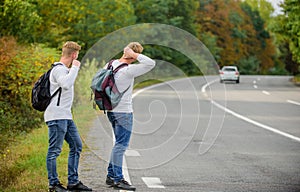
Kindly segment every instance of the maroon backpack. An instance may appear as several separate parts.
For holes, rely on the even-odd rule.
[[[100,69],[94,76],[91,84],[92,94],[94,95],[94,99],[95,103],[98,107],[100,110],[104,110],[104,114],[106,110],[111,110],[117,106],[121,99],[124,93],[128,90],[130,86],[124,91],[120,93],[116,85],[114,77],[115,73],[122,68],[128,66],[127,62],[120,65],[115,69],[114,70],[112,64],[114,60],[111,60],[108,65],[106,69]]]

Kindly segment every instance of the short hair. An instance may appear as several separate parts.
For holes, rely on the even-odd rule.
[[[132,42],[127,45],[127,46],[132,49],[135,53],[142,53],[143,49],[142,45],[138,42]]]
[[[62,51],[62,55],[65,56],[69,56],[73,53],[77,51],[80,51],[81,50],[81,46],[79,45],[75,42],[71,41],[67,41],[63,46]]]

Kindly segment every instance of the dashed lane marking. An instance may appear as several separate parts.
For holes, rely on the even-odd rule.
[[[270,95],[270,93],[266,91],[262,91],[262,93],[266,95]]]
[[[271,127],[255,121],[250,119],[235,112],[213,101],[211,101],[214,105],[223,110],[233,115],[238,118],[255,125],[259,127],[272,132],[288,138],[298,142],[300,142],[300,138],[287,133],[281,131]]]
[[[292,104],[299,105],[300,107],[300,103],[292,100],[287,100],[287,102]]]
[[[135,150],[126,150],[125,154],[126,156],[137,157],[141,156],[139,152]]]
[[[144,182],[148,187],[149,188],[165,188],[165,186],[163,186],[161,181],[160,178],[154,177],[142,177],[142,179]]]

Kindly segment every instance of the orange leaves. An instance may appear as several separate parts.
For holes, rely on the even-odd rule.
[[[16,54],[17,53],[16,48],[16,40],[12,37],[4,37],[0,38],[0,73],[4,72],[4,70],[7,66],[10,61]]]
[[[262,32],[267,33],[264,29],[263,23],[261,24],[262,19],[257,12],[251,10],[250,6],[239,0],[212,0],[210,1],[201,1],[202,3],[197,15],[197,20],[201,26],[199,33],[211,33],[217,38],[217,42],[216,46],[221,50],[217,61],[221,66],[226,65],[233,65],[231,64],[239,65],[241,61],[247,59],[252,56],[257,56],[261,64],[262,64],[261,69],[266,70],[274,66],[273,58],[275,53],[271,50],[274,50],[274,46],[268,36],[263,36]],[[263,47],[263,42],[267,42],[267,47]],[[257,71],[262,72],[264,71]]]

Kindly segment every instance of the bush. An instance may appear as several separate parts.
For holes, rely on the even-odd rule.
[[[244,58],[239,61],[239,65],[238,65],[240,73],[242,74],[246,74],[251,75],[258,74],[260,70],[259,67],[260,67],[260,63],[261,63],[257,58],[256,56],[249,56],[248,58]]]
[[[22,133],[39,126],[43,119],[42,114],[32,109],[31,104],[31,90],[34,83],[38,78],[42,74],[46,71],[58,56],[57,52],[53,49],[46,48],[41,45],[19,45],[13,37],[2,37],[0,40],[0,96],[0,155],[8,143],[7,142],[12,140],[15,135]]]
[[[300,74],[296,75],[293,77],[293,82],[298,85],[300,85]]]

